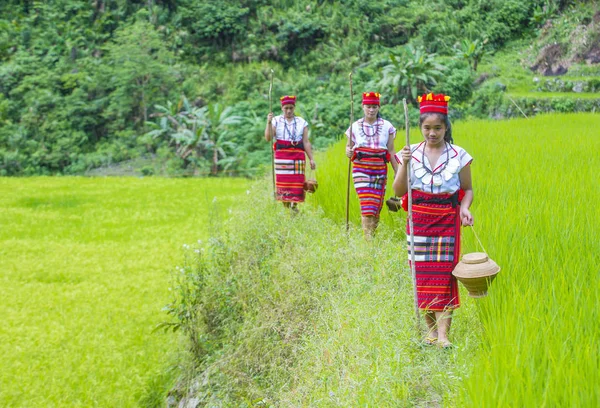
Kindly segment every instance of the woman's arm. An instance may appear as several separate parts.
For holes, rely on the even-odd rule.
[[[390,155],[391,159],[391,164],[395,175],[398,171],[398,164],[395,158],[396,153],[394,145],[394,139],[391,134],[388,138],[387,149]]]
[[[473,217],[469,209],[473,201],[474,196],[473,192],[471,174],[471,169],[470,164],[462,168],[459,174],[460,182],[460,186],[463,190],[465,194],[461,202],[460,210],[460,214],[461,220],[463,226],[473,226]]]
[[[316,164],[314,160],[312,149],[308,136],[308,127],[305,127],[303,131],[303,143],[305,151],[310,161],[310,165],[312,170],[316,170]]]
[[[350,127],[347,131],[346,135],[347,139],[346,150],[346,155],[348,158],[352,158],[353,152],[354,143],[352,140],[352,126],[350,126]]]
[[[411,158],[412,154],[410,146],[405,146],[401,151],[402,162],[398,165],[398,169],[394,180],[393,185],[394,194],[399,197],[407,193],[408,189],[407,173],[408,163]],[[393,158],[394,162],[397,159]]]
[[[267,120],[267,124],[266,124],[264,136],[266,141],[271,141],[272,137],[272,135],[275,135],[275,129],[272,125],[273,114],[271,111],[268,115]]]

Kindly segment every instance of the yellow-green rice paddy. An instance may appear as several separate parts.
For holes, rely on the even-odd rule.
[[[307,324],[306,338],[297,339],[288,366],[275,368],[277,390],[258,372],[256,381],[244,373],[254,396],[269,388],[271,401],[290,402],[289,406],[419,406],[484,407],[592,407],[600,404],[600,308],[600,191],[598,173],[600,169],[600,115],[572,113],[498,122],[482,121],[459,122],[454,125],[455,142],[474,156],[472,171],[475,199],[472,209],[476,230],[489,255],[503,268],[486,298],[476,300],[464,296],[451,333],[458,348],[448,351],[413,347],[418,340],[413,327],[403,234],[391,230],[404,228],[405,214],[382,211],[383,232],[369,245],[358,238],[360,231],[353,227],[349,241],[330,239],[344,221],[348,161],[344,156],[343,141],[317,156],[319,190],[307,200],[323,210],[306,210],[273,234],[294,235],[294,228],[310,229],[311,256],[296,271],[272,273],[280,279],[265,296],[276,303],[286,276],[310,277],[307,287],[332,284],[324,302],[307,315],[322,319]],[[166,316],[159,309],[172,298],[168,293],[170,271],[179,263],[183,244],[193,245],[212,234],[209,216],[225,217],[228,199],[245,194],[246,182],[235,180],[33,178],[29,179],[0,179],[0,316],[0,352],[3,356],[0,374],[0,406],[131,406],[156,404],[172,380],[167,371],[178,349],[177,336],[151,331]],[[319,282],[331,269],[326,261],[349,258],[346,251],[366,266],[347,277],[339,270],[340,282]],[[260,229],[259,244],[267,227],[282,219],[269,198],[263,208],[243,208]],[[225,382],[211,389],[205,398],[238,397],[236,386]],[[262,347],[239,340],[248,356],[255,349],[254,362],[270,361]],[[481,250],[470,230],[463,229],[463,253]],[[351,187],[351,219],[356,223],[359,213],[356,195]],[[245,360],[234,353],[231,358],[242,372]],[[403,144],[404,134],[399,123],[397,148]],[[412,129],[412,142],[420,140],[418,129]],[[339,223],[322,222],[321,213]],[[263,293],[244,293],[252,300]],[[293,292],[299,300],[306,294]]]
[[[475,199],[472,209],[476,229],[488,253],[503,268],[486,299],[474,300],[467,297],[464,302],[477,304],[483,329],[482,350],[472,362],[472,369],[460,393],[458,406],[483,407],[591,407],[600,404],[600,332],[597,323],[600,319],[600,176],[600,116],[596,114],[542,115],[534,118],[498,122],[480,121],[459,122],[453,127],[455,142],[474,156],[472,170]],[[342,142],[322,156],[319,165],[320,190],[314,198],[330,217],[344,220],[347,165]],[[406,214],[390,214],[385,208],[381,216],[384,223],[402,228]],[[471,231],[463,229],[464,244],[463,253],[480,250]],[[352,191],[351,211],[354,221],[358,218],[357,198]],[[420,140],[420,133],[415,128],[411,133],[412,143]],[[397,146],[404,145],[404,131],[399,131]],[[387,196],[391,196],[391,181]]]
[[[244,192],[248,181],[228,179],[43,178],[0,178],[0,354],[2,358],[0,373],[0,407],[125,407],[143,405],[164,393],[171,380],[167,370],[175,361],[174,355],[179,349],[176,336],[152,331],[167,316],[160,309],[172,299],[169,293],[170,273],[182,258],[182,245],[193,245],[210,235],[209,217],[223,216],[232,198]]]

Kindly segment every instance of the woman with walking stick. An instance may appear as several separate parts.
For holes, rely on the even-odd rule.
[[[408,163],[410,162],[410,186],[412,194],[412,208],[414,236],[414,267],[416,275],[417,300],[418,308],[424,312],[428,330],[424,343],[430,345],[436,344],[444,348],[453,347],[448,338],[453,310],[460,306],[458,284],[452,272],[459,260],[460,252],[460,226],[473,226],[473,218],[469,210],[473,199],[470,165],[473,159],[464,149],[453,144],[451,123],[448,118],[448,103],[450,97],[442,94],[436,95],[430,93],[419,97],[420,109],[420,128],[424,141],[403,148],[396,157],[400,165],[393,184],[394,193],[398,196],[403,196],[403,209],[408,210],[406,197],[409,186],[407,172]],[[410,234],[407,221],[407,236]]]
[[[308,157],[312,171],[316,168],[311,145],[309,141],[307,121],[295,115],[296,96],[287,95],[280,98],[283,115],[273,116],[273,112],[268,113],[265,131],[265,140],[270,141],[274,138],[273,148],[275,152],[274,156],[276,199],[282,202],[285,207],[297,212],[297,203],[304,202],[305,196],[304,186],[305,176],[305,153]]]
[[[397,165],[396,160],[389,160],[396,154],[393,143],[396,135],[396,130],[390,122],[383,119],[379,113],[380,107],[380,94],[376,92],[364,92],[362,98],[362,105],[364,117],[354,122],[346,132],[347,139],[346,154],[352,160],[352,176],[355,188],[359,198],[362,216],[361,221],[364,234],[367,240],[371,239],[379,223],[379,215],[384,201],[388,167],[386,163],[390,163],[396,173]]]

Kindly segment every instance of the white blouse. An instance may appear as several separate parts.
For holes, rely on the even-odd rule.
[[[275,136],[277,140],[283,140],[293,142],[298,142],[302,141],[304,129],[308,127],[308,122],[302,118],[294,115],[294,119],[290,122],[285,119],[284,115],[278,115],[272,119],[272,124],[275,129]]]
[[[351,127],[347,129],[346,136],[350,138],[354,144],[353,148],[362,147],[376,149],[387,149],[387,145],[390,138],[394,139],[396,135],[396,130],[390,122],[379,117],[372,125],[364,121],[364,118],[353,123]]]
[[[461,147],[447,143],[445,148],[434,167],[431,166],[424,152],[425,142],[411,145],[412,156],[411,163],[411,189],[414,189],[429,193],[437,194],[446,193],[454,193],[460,189],[460,179],[459,174],[461,170],[472,162],[473,157]],[[395,155],[398,163],[402,164],[401,151]]]

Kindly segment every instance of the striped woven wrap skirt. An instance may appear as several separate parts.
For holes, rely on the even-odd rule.
[[[389,160],[389,152],[385,149],[356,148],[352,159],[353,163],[352,175],[355,188],[359,199],[362,216],[379,216],[384,201],[387,178],[387,163]]]
[[[305,178],[305,153],[302,145],[292,145],[292,142],[278,140],[274,146],[275,151],[274,154],[275,180],[276,188],[276,200],[284,202],[304,202],[305,198],[304,184]]]
[[[457,200],[452,204],[453,194],[430,194],[412,189],[413,201],[412,211],[413,215],[414,234],[415,266],[418,304],[420,309],[431,311],[443,311],[447,309],[454,309],[460,306],[458,283],[452,272],[459,260],[460,250],[460,208]],[[411,261],[410,236],[408,220],[406,229],[409,265]]]

